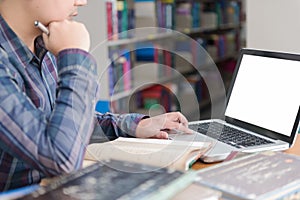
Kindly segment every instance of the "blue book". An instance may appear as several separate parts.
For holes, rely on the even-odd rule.
[[[0,193],[0,199],[15,199],[20,198],[26,195],[28,195],[40,188],[41,187],[37,184],[33,185],[32,185],[19,188],[11,190],[10,190]]]

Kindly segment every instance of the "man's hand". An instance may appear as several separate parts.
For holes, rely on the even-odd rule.
[[[169,112],[171,113],[167,113],[153,117],[144,119],[140,121],[136,129],[136,137],[143,138],[154,138],[167,139],[168,135],[167,130],[177,130],[181,132],[190,133],[192,133],[192,130],[188,128],[188,120],[179,112]]]
[[[83,49],[81,50],[89,51],[90,45],[90,37],[88,32],[84,24],[74,21],[65,20],[63,21],[55,22],[51,22],[48,27],[50,34],[48,35],[44,33],[43,34],[43,39],[46,47],[49,51],[55,55],[58,55],[59,52],[65,49],[74,48]]]

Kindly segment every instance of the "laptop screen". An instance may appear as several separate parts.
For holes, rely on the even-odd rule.
[[[228,104],[226,109],[225,116],[245,122],[282,134],[286,136],[290,136],[292,132],[300,102],[300,92],[299,88],[300,82],[300,61],[274,57],[270,56],[252,55],[244,54],[240,61],[239,70],[236,72],[234,85],[231,89],[231,92]]]

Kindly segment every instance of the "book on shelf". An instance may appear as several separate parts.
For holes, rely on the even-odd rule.
[[[201,21],[202,7],[203,7],[201,2],[193,1],[192,4],[191,8],[192,22],[192,28],[197,28],[201,27]]]
[[[137,70],[136,74],[132,75],[137,78],[137,82],[138,80],[142,80],[159,81],[160,78],[167,77],[171,77],[172,73],[172,69],[174,65],[174,60],[173,55],[169,52],[163,49],[161,46],[151,42],[145,42],[137,45],[137,49],[135,51],[135,62],[133,62],[133,65],[136,66],[143,68],[142,74],[141,72],[140,74],[140,70]]]
[[[127,2],[125,1],[118,0],[117,3],[117,7],[118,25],[118,30],[120,38],[120,39],[128,37],[127,36],[126,32],[128,29],[128,22],[127,15],[128,17],[127,8]]]
[[[108,40],[112,40],[113,34],[114,34],[113,27],[113,19],[112,21],[113,13],[113,2],[110,1],[106,1],[105,6],[106,4],[106,13],[107,29],[107,34]]]
[[[211,144],[208,142],[178,141],[158,139],[126,138],[121,137],[117,139],[109,142],[103,143],[95,143],[88,145],[85,157],[86,160],[101,161],[111,159],[133,162],[149,165],[160,168],[165,167],[172,169],[181,170],[188,170],[193,163],[204,153],[210,148]]]
[[[202,2],[194,1],[188,1],[184,2],[180,2],[176,4],[176,9],[175,26],[176,30],[187,32],[189,32],[193,30],[194,29],[201,27],[202,23],[201,24],[202,6]]]
[[[109,94],[111,95],[118,92],[129,90],[132,88],[132,84],[131,67],[132,67],[131,60],[131,54],[129,50],[127,49],[115,49],[110,51],[110,56],[111,62],[108,68],[109,82]]]
[[[191,11],[192,11],[192,3],[190,2],[180,2],[176,7],[176,15],[175,19],[176,23],[176,29],[179,30],[184,30],[186,29],[191,30],[193,27],[193,19]]]
[[[133,36],[127,35],[127,30],[130,30],[134,28],[149,27],[158,27],[170,29],[176,29],[180,31],[189,32],[201,27],[211,29],[216,29],[226,25],[239,25],[241,20],[241,7],[239,3],[235,1],[207,2],[189,1],[183,1],[177,2],[173,0],[106,0],[107,30],[108,39],[113,40],[125,38]],[[119,38],[117,33],[121,33]]]
[[[137,28],[148,27],[157,27],[156,8],[156,0],[135,0],[134,6],[135,14],[135,24]]]
[[[249,200],[284,199],[300,193],[300,176],[299,171],[300,161],[300,157],[282,152],[267,151],[258,153],[246,155],[241,155],[234,159],[200,171],[198,173],[197,182],[208,187],[221,191],[224,197],[234,200],[242,200],[246,199]]]
[[[128,30],[136,28],[135,27],[135,13],[134,4],[133,0],[128,1],[126,0],[105,0],[106,8],[107,31],[107,33],[108,40],[115,40],[127,38],[132,36],[133,35],[128,35]]]
[[[236,25],[240,23],[240,12],[241,8],[239,4],[235,1],[231,1],[225,2],[227,1],[217,1],[213,2],[207,3],[205,5],[203,2],[203,8],[202,18],[201,23],[202,21],[202,27],[216,28],[221,26],[223,25],[227,25],[231,24],[232,25]]]
[[[118,34],[118,19],[117,4],[117,0],[107,0],[105,1],[106,11],[107,31],[107,36],[108,40],[117,40],[119,39]]]

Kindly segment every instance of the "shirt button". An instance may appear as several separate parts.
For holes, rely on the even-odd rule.
[[[91,65],[91,70],[95,71],[93,70],[95,70],[95,66],[93,65]]]

